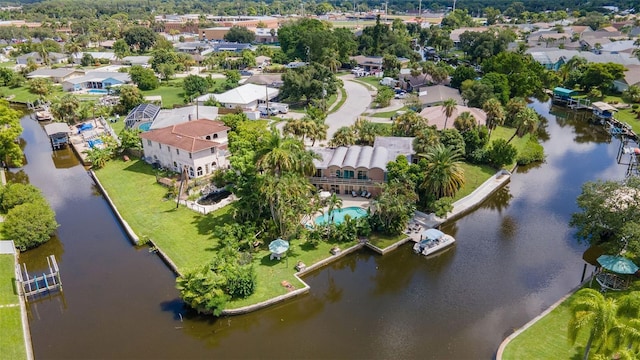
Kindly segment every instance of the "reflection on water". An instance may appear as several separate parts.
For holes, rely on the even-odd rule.
[[[252,314],[215,319],[197,314],[183,307],[174,288],[174,277],[155,255],[131,246],[102,198],[94,196],[94,186],[83,167],[57,168],[53,163],[48,141],[37,124],[24,124],[29,163],[22,176],[41,188],[57,212],[59,241],[29,253],[25,258],[37,270],[39,259],[53,252],[60,255],[67,308],[61,313],[59,301],[41,301],[37,306],[39,316],[31,322],[36,358],[356,358],[491,359],[505,335],[518,328],[577,285],[584,265],[581,256],[585,248],[573,239],[573,231],[567,225],[582,183],[596,178],[619,179],[624,176],[624,167],[616,164],[617,143],[608,144],[607,133],[583,120],[566,118],[556,120],[547,102],[530,104],[548,119],[541,137],[547,158],[545,163],[517,169],[509,184],[464,217],[441,228],[456,238],[456,246],[429,258],[414,254],[409,244],[383,257],[365,249],[304,277],[312,288],[310,293]]]
[[[70,146],[66,146],[68,147],[63,148],[53,151],[51,156],[54,164],[56,168],[61,169],[70,168],[79,165],[80,163],[77,157]]]

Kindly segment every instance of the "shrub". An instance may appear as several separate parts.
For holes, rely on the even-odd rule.
[[[227,280],[227,293],[233,298],[245,298],[253,294],[256,288],[257,279],[254,267],[252,266],[238,266],[226,274]]]
[[[4,232],[7,237],[14,240],[16,247],[22,251],[33,248],[50,240],[51,237],[59,225],[55,219],[55,213],[44,200],[40,200],[15,206],[6,215],[4,223]]]
[[[527,146],[519,152],[516,158],[517,165],[525,165],[530,164],[536,162],[544,161],[545,158],[543,146],[535,141],[531,140],[527,143]]]
[[[513,163],[515,158],[518,153],[517,149],[514,146],[503,139],[498,139],[493,141],[491,147],[487,152],[487,161],[496,168],[501,168],[505,165]]]
[[[32,185],[19,183],[9,183],[0,190],[0,211],[7,212],[11,209],[17,206],[25,203],[29,203],[44,199],[39,189]]]

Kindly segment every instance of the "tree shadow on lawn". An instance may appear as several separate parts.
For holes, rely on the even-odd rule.
[[[144,174],[152,176],[156,176],[156,173],[152,166],[143,161],[139,159],[134,159],[129,161],[131,165],[125,166],[123,170],[135,172]]]

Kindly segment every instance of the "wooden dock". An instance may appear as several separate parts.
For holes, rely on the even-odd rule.
[[[30,276],[24,263],[22,269],[19,264],[16,264],[15,273],[19,291],[26,301],[28,301],[29,297],[51,292],[56,291],[62,292],[62,284],[58,265],[54,255],[49,255],[47,259],[49,269],[49,273],[42,273],[42,275],[38,275]]]

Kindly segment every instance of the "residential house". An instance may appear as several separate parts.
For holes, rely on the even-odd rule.
[[[631,65],[640,65],[640,61],[635,57],[631,56],[627,53],[608,53],[596,54],[590,51],[584,51],[561,49],[553,49],[535,48],[533,49],[527,49],[525,52],[531,54],[534,59],[543,65],[548,69],[553,70],[558,70],[562,65],[575,56],[584,57],[588,62],[603,63],[611,62],[621,64],[627,67]]]
[[[62,83],[63,90],[68,91],[97,90],[106,90],[113,87],[131,83],[131,79],[129,73],[111,72],[105,72],[93,71],[91,72],[87,72],[85,75],[68,79]]]
[[[442,105],[424,108],[420,113],[420,116],[427,119],[429,125],[435,125],[438,130],[443,130],[446,122],[446,129],[454,128],[453,124],[457,117],[464,112],[470,112],[474,117],[478,125],[486,125],[486,113],[481,109],[469,107],[461,105],[457,105],[454,109],[450,117],[447,118]]]
[[[640,65],[626,65],[627,71],[625,71],[622,79],[618,79],[613,81],[613,85],[616,90],[620,92],[627,90],[631,86],[635,85],[640,87]]]
[[[257,43],[264,44],[269,43],[269,44],[278,42],[277,28],[250,28],[255,34],[255,42]]]
[[[464,27],[452,30],[448,37],[453,41],[455,47],[458,48],[460,43],[460,35],[461,35],[466,32],[484,32],[490,29],[489,27]]]
[[[150,64],[151,56],[127,56],[123,58],[122,57],[121,63],[124,65],[134,66],[135,65],[139,65],[146,68],[150,66]]]
[[[379,56],[371,56],[360,55],[356,56],[350,56],[350,60],[355,61],[358,66],[364,69],[364,71],[375,73],[375,72],[379,72],[383,70],[383,57]],[[398,59],[403,67],[409,63],[409,59],[400,57]]]
[[[186,168],[191,179],[208,175],[218,169],[225,169],[229,167],[227,144],[227,134],[230,129],[221,122],[216,120],[199,119],[144,132],[139,135],[142,140],[144,156],[146,162],[179,172]]]
[[[321,158],[313,161],[317,172],[308,180],[320,190],[329,191],[339,194],[351,194],[355,191],[359,195],[363,190],[375,195],[380,194],[382,185],[386,181],[387,163],[391,161],[395,161],[398,156],[406,156],[408,161],[412,162],[413,150],[413,138],[405,137],[377,137],[373,146],[364,146],[354,145],[346,147],[342,146],[337,148],[314,147],[310,149]]]
[[[38,65],[44,64],[44,61],[41,55],[37,52],[30,52],[32,53],[25,54],[17,57],[15,62],[19,65],[27,65],[30,58]],[[49,64],[60,64],[66,62],[69,57],[65,54],[53,52],[48,53]]]
[[[80,64],[82,60],[86,54],[90,55],[96,62],[105,63],[111,63],[115,61],[116,57],[115,53],[111,52],[81,52],[79,53],[70,54],[72,59],[75,64]]]
[[[216,43],[212,43],[212,48],[213,52],[231,51],[232,52],[241,52],[245,50],[252,50],[253,48],[250,43],[242,43],[222,42],[218,42]]]
[[[174,45],[177,51],[194,55],[196,54],[201,55],[206,55],[214,51],[213,47],[210,43],[203,41],[196,41],[192,42],[178,43]]]
[[[257,109],[258,105],[274,99],[279,94],[279,90],[271,87],[253,84],[245,84],[220,94],[206,94],[199,97],[197,99],[198,104],[204,105],[204,103],[212,98],[218,102],[224,107],[230,109],[239,108],[245,110],[253,110]]]
[[[599,51],[602,53],[613,53],[611,54],[623,53],[632,54],[636,47],[634,44],[635,40],[619,40],[621,41],[616,41],[608,43],[603,45]]]
[[[433,85],[435,86],[421,87],[418,92],[418,98],[423,108],[440,105],[445,101],[449,99],[454,99],[457,104],[464,104],[464,101],[461,96],[459,91],[457,89],[442,85]]]
[[[55,83],[60,84],[69,79],[80,76],[84,75],[84,72],[71,68],[59,68],[55,69],[45,68],[40,68],[27,74],[27,79],[42,78],[48,79]]]

